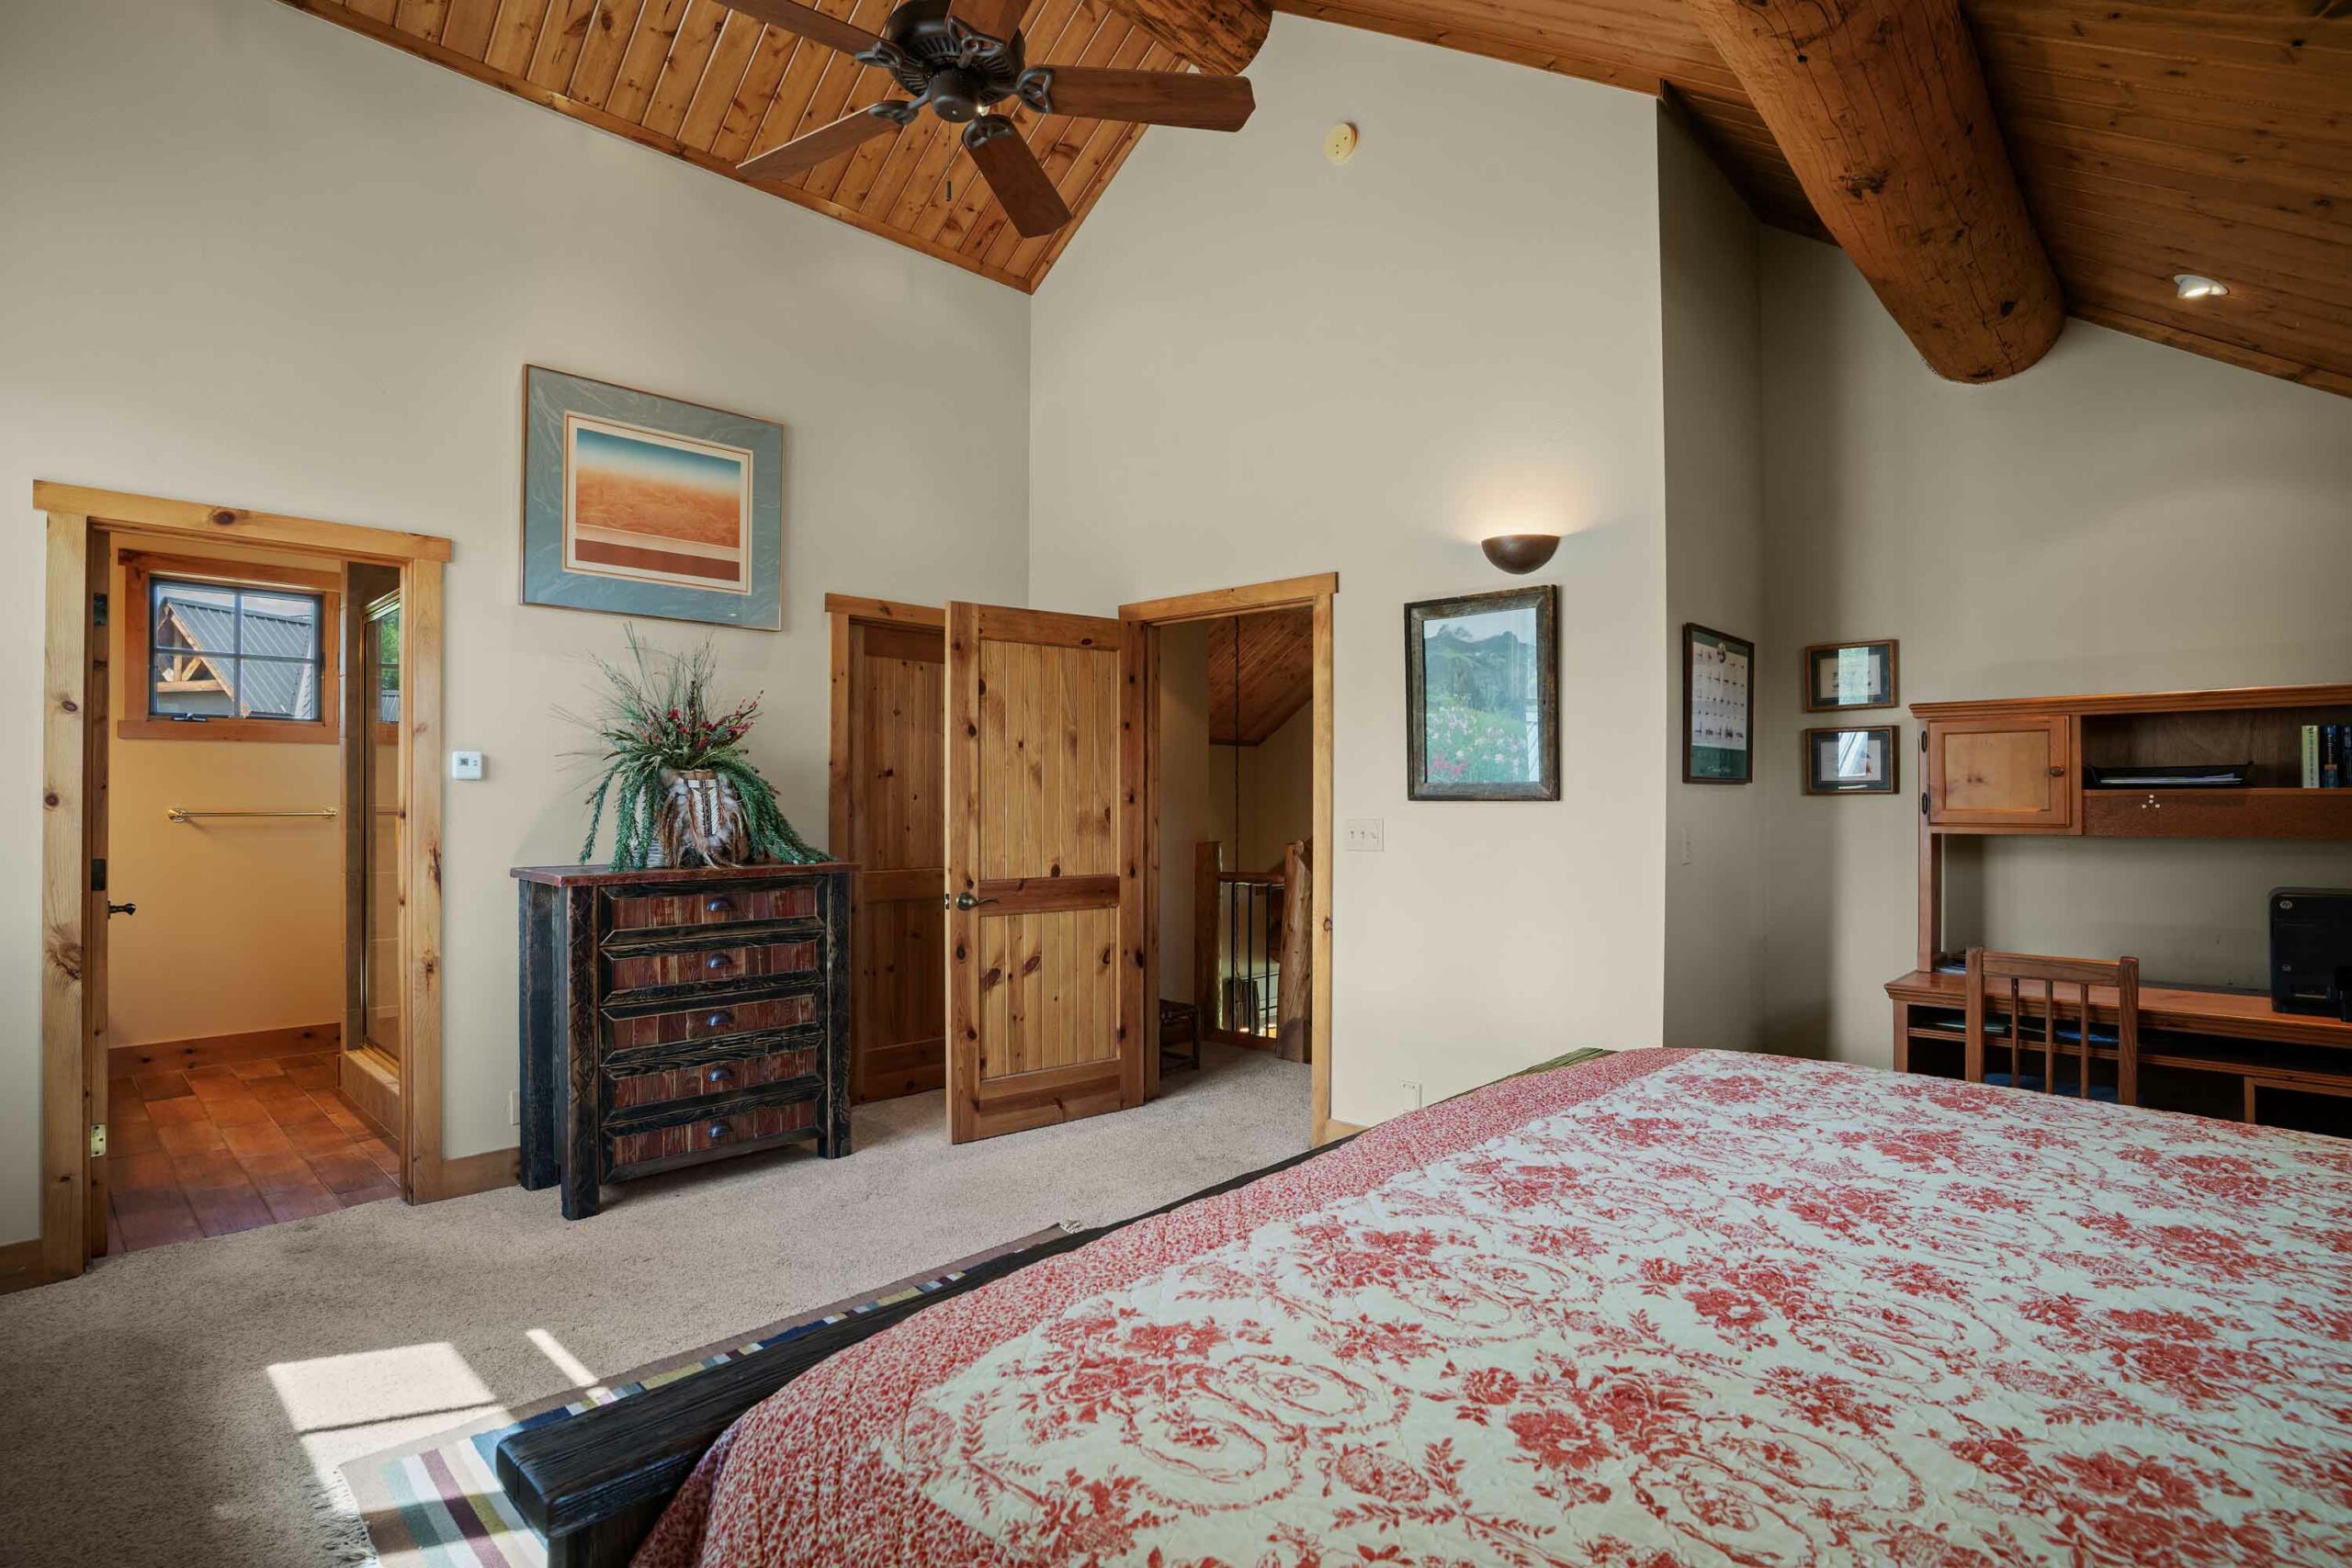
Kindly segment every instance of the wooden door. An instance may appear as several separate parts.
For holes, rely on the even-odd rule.
[[[1121,941],[1122,900],[1140,900],[1140,880],[1120,874],[1123,625],[1117,620],[952,603],[947,606],[946,811],[948,1046],[947,1099],[952,1140],[958,1143],[1140,1105],[1145,1093],[1145,1029],[1123,1016]]]
[[[1928,820],[1933,826],[2025,829],[2064,829],[2073,824],[2075,794],[2074,721],[2066,715],[1931,720],[1927,727],[1926,782]]]
[[[829,846],[834,854],[860,865],[853,899],[852,1075],[854,1099],[862,1101],[939,1089],[944,1082],[944,615],[938,608],[828,596],[832,621],[833,702]]]

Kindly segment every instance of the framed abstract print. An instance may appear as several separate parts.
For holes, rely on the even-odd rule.
[[[1560,795],[1557,703],[1556,587],[1543,585],[1405,605],[1409,800],[1557,800]]]
[[[780,628],[783,578],[783,430],[780,424],[530,366],[526,372],[525,500],[521,558],[523,603],[773,630]]]
[[[1892,795],[1897,792],[1899,766],[1895,728],[1888,727],[1807,728],[1804,733],[1804,793],[1811,795]]]
[[[1812,645],[1804,651],[1804,687],[1805,710],[1815,712],[1887,707],[1898,705],[1897,643],[1894,638],[1866,641]]]
[[[1689,622],[1683,627],[1683,780],[1687,783],[1744,784],[1753,781],[1752,753],[1754,643]]]

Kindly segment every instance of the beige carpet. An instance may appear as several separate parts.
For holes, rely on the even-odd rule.
[[[334,1517],[329,1479],[341,1461],[628,1369],[1060,1222],[1122,1218],[1306,1146],[1308,1069],[1213,1044],[1204,1072],[1170,1071],[1163,1098],[1140,1111],[955,1148],[945,1144],[938,1094],[859,1108],[852,1158],[828,1163],[800,1150],[628,1186],[597,1219],[566,1225],[553,1193],[506,1190],[418,1209],[385,1203],[104,1261],[85,1278],[0,1299],[0,1565],[316,1564],[347,1560],[349,1534]]]

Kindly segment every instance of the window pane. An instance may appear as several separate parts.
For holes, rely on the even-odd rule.
[[[151,618],[156,649],[197,649],[233,653],[235,591],[192,583],[158,580],[153,582]]]
[[[249,592],[242,595],[241,654],[312,660],[318,656],[320,604],[316,598]]]
[[[223,717],[235,716],[235,701],[220,669],[203,658],[164,649],[154,654],[150,713],[157,716],[198,716]]]
[[[237,683],[241,712],[248,717],[314,720],[319,717],[318,667],[311,662],[251,658],[237,660]]]

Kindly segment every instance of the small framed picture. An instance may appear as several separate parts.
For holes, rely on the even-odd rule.
[[[1890,727],[1808,728],[1804,732],[1804,792],[1809,795],[1894,795],[1898,788],[1898,751],[1895,728]]]
[[[1754,643],[1689,622],[1683,630],[1683,777],[1684,783],[1745,784],[1753,780],[1752,754]]]
[[[1817,712],[1887,707],[1898,705],[1897,644],[1894,639],[1812,645],[1804,649],[1804,692],[1805,711]]]
[[[1544,585],[1405,605],[1409,800],[1558,800],[1560,794],[1557,696],[1556,587]]]

